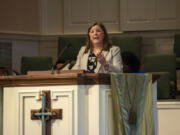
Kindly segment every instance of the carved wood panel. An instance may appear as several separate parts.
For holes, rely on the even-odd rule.
[[[121,12],[120,11],[121,21],[121,29],[124,31],[133,31],[152,30],[164,30],[175,29],[177,28],[178,18],[177,12],[178,8],[177,4],[177,0],[150,0],[152,1],[146,0],[121,0],[120,6]]]

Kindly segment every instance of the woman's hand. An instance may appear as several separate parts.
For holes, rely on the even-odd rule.
[[[63,68],[64,64],[63,63],[59,63],[56,65],[56,69],[59,70]]]
[[[108,71],[109,71],[109,65],[106,61],[104,55],[102,53],[98,53],[97,55],[97,59],[101,64],[102,65],[103,65],[105,70]]]

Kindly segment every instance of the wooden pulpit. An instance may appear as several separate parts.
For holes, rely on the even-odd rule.
[[[0,86],[3,86],[3,135],[114,135],[113,114],[112,101],[110,85],[110,74],[102,74],[88,73],[82,70],[70,70],[66,71],[54,71],[53,74],[49,71],[36,71],[28,72],[28,75],[8,76],[0,76]],[[157,79],[160,76],[153,76],[153,80]],[[156,106],[156,97],[154,103]]]
[[[1,90],[0,96],[0,100],[3,101],[3,110],[2,108],[2,104],[0,104],[0,134],[5,135],[114,135],[113,114],[112,101],[110,85],[110,74],[96,74],[90,73],[80,70],[75,71],[55,71],[53,75],[50,71],[37,71],[29,72],[28,75],[8,76],[0,76],[0,85],[3,90],[3,97]],[[179,126],[180,101],[173,101],[157,102],[156,97],[156,83],[153,84],[154,98],[154,104],[155,110],[157,104],[157,112],[154,113],[156,122],[155,125],[155,132],[159,135],[170,135],[168,134],[178,135],[180,131]],[[154,75],[152,79],[155,80],[160,76]],[[3,111],[3,121],[2,119],[2,109]],[[3,132],[1,131],[3,126]]]
[[[51,75],[50,71],[33,72],[29,72],[28,75],[8,76],[0,76],[0,85],[3,86],[3,135],[88,135],[113,135],[112,108],[109,108],[111,103],[110,86],[109,88],[110,80],[110,74],[99,74],[87,73],[81,70],[76,71],[58,72],[58,71]]]

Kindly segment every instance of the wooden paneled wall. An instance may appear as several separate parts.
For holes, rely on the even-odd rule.
[[[40,20],[39,3],[40,5],[39,0],[14,0],[16,1],[10,0],[1,0],[0,5],[0,32],[11,33],[22,33],[22,34],[26,33],[39,34],[40,30]]]

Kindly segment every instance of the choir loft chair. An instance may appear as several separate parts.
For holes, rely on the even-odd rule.
[[[50,70],[52,68],[53,62],[52,57],[48,56],[23,56],[21,59],[21,74],[27,74],[28,71],[37,71]]]
[[[120,47],[121,51],[122,52],[126,51],[131,52],[135,54],[140,61],[141,57],[142,43],[142,37],[137,35],[135,36],[127,36],[113,35],[112,37],[111,35],[113,45],[116,45]]]
[[[158,99],[164,99],[175,98],[176,90],[176,56],[173,54],[161,54],[157,55],[149,55],[144,57],[144,71],[146,72],[150,72],[154,73],[159,74],[161,75],[160,79],[157,80],[157,93]]]
[[[175,34],[174,39],[174,52],[176,55],[176,69],[180,70],[180,34]]]

